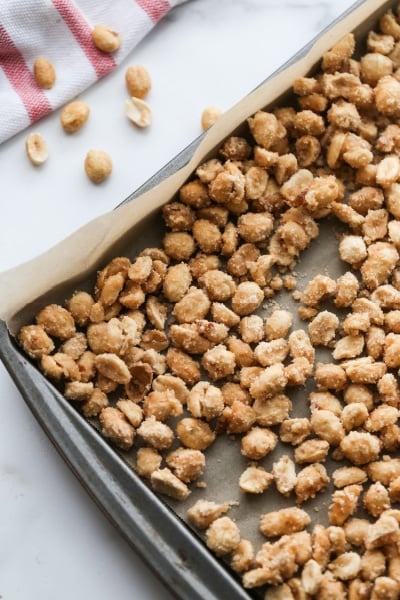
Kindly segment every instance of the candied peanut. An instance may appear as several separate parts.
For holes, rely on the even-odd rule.
[[[101,412],[99,417],[102,428],[102,434],[118,446],[127,451],[133,444],[135,433],[133,426],[126,420],[124,414],[116,408],[106,407]]]
[[[360,62],[360,73],[362,81],[374,87],[382,77],[391,75],[393,70],[393,62],[386,56],[377,52],[371,52],[362,56]]]
[[[314,410],[311,416],[311,426],[316,435],[322,439],[328,441],[331,445],[336,446],[340,444],[346,439],[344,429],[340,419],[328,410],[322,410]]]
[[[374,586],[371,593],[371,600],[397,600],[399,596],[398,582],[389,577],[378,577],[375,581]]]
[[[263,300],[264,295],[260,287],[254,282],[247,281],[239,284],[232,298],[232,307],[236,314],[243,316],[249,314],[258,308]]]
[[[172,469],[175,475],[182,481],[186,483],[196,480],[202,475],[205,464],[205,459],[204,455],[201,451],[187,448],[179,448],[167,454],[166,461],[168,467]]]
[[[340,100],[332,104],[327,114],[328,121],[336,127],[345,130],[357,131],[361,125],[361,117],[356,107],[352,104],[343,100]]]
[[[254,549],[252,544],[249,540],[241,539],[232,556],[230,565],[233,570],[238,573],[241,573],[248,570],[253,562],[254,558]]]
[[[213,105],[205,108],[201,115],[201,126],[203,131],[205,131],[215,124],[215,123],[222,114],[222,110],[218,107]]]
[[[217,225],[206,219],[196,219],[193,225],[192,232],[194,239],[202,252],[208,254],[219,253],[221,246],[221,234]]]
[[[192,236],[185,232],[177,231],[179,232],[169,232],[164,236],[163,243],[164,249],[167,255],[177,261],[187,261],[195,251],[195,243]]]
[[[309,420],[305,418],[294,418],[283,421],[280,427],[279,435],[282,442],[289,443],[293,445],[297,445],[303,442],[308,436],[311,432],[311,425]]]
[[[161,465],[162,459],[161,455],[154,448],[146,447],[142,447],[137,450],[136,459],[136,470],[139,475],[146,478],[150,479],[153,472],[159,469]]]
[[[107,407],[109,403],[107,395],[104,392],[97,388],[94,388],[89,398],[81,405],[81,409],[84,416],[88,418],[93,417],[99,415],[102,410]]]
[[[229,406],[226,406],[223,411],[223,422],[226,427],[226,430],[228,434],[244,433],[249,431],[256,421],[256,415],[255,411],[252,407],[238,399],[234,399]]]
[[[318,591],[322,579],[322,575],[321,566],[314,559],[310,559],[304,566],[301,576],[301,580],[304,590],[305,594],[315,595]]]
[[[193,285],[175,305],[173,313],[179,323],[192,323],[200,319],[203,319],[207,314],[211,305],[211,303],[207,295],[201,290],[194,286]]]
[[[353,33],[348,33],[342,38],[327,52],[322,56],[322,67],[323,71],[335,72],[341,70],[344,62],[352,56],[355,48],[355,39]]]
[[[43,354],[41,358],[41,368],[46,376],[56,380],[59,380],[63,378],[75,381],[80,381],[80,372],[77,363],[68,355],[61,352],[57,352],[52,355]]]
[[[384,55],[387,55],[393,50],[395,42],[393,35],[381,34],[377,33],[373,31],[369,31],[367,39],[367,47],[369,51],[374,52],[378,52]]]
[[[294,488],[296,484],[297,477],[296,475],[295,466],[292,460],[286,455],[282,455],[278,461],[273,463],[272,472],[276,487],[279,492],[280,493],[285,496],[289,495]]]
[[[399,112],[398,105],[400,98],[400,83],[395,78],[390,75],[387,75],[379,79],[375,88],[375,102],[377,110],[383,114],[389,116],[398,116]]]
[[[47,334],[42,325],[28,325],[21,328],[18,337],[19,342],[26,353],[32,358],[39,359],[44,355],[51,354],[55,347],[52,339]]]
[[[345,235],[342,239],[339,245],[339,253],[342,260],[351,264],[356,265],[363,261],[367,256],[367,249],[364,241],[361,236],[349,235]]]
[[[210,205],[210,198],[208,192],[207,187],[202,181],[198,180],[194,180],[181,187],[179,194],[180,201],[193,209],[199,209]],[[218,161],[217,171],[218,167],[222,172],[223,168],[222,165]],[[206,164],[202,166],[206,167]]]
[[[272,451],[276,447],[277,441],[277,437],[270,429],[258,427],[254,427],[242,438],[241,445],[241,453],[248,458],[252,460],[258,460],[262,458]]]
[[[400,459],[388,459],[388,457],[384,457],[383,461],[372,462],[368,465],[367,470],[369,478],[374,482],[378,481],[382,483],[383,485],[388,486],[392,480],[400,476]]]
[[[232,336],[228,338],[227,344],[228,350],[234,354],[236,363],[239,367],[243,367],[252,366],[255,362],[254,358],[254,354],[252,349],[249,343],[243,341],[235,337]]]
[[[378,457],[381,447],[379,438],[369,433],[356,431],[352,431],[344,437],[340,443],[340,448],[347,459],[355,465],[360,465],[365,464],[374,460]]]
[[[354,484],[353,485],[345,486],[343,489],[335,491],[332,496],[332,504],[330,505],[328,514],[330,523],[334,525],[342,526],[345,521],[354,513],[357,507],[358,500],[362,490],[362,486]]]
[[[54,86],[56,79],[56,72],[54,67],[52,63],[49,59],[44,57],[40,57],[35,60],[33,66],[33,72],[36,82],[41,88],[46,89],[50,89]]]
[[[400,476],[398,476],[391,481],[389,487],[389,492],[390,500],[393,502],[399,502],[400,500]]]
[[[228,517],[219,517],[210,524],[206,531],[206,544],[217,556],[221,556],[232,553],[238,546],[240,542],[240,532],[238,526]]]
[[[323,391],[324,392],[318,391],[320,392],[312,392],[309,396],[309,400],[311,412],[318,410],[326,410],[334,414],[335,416],[340,417],[342,410],[342,406],[340,400],[334,395],[329,392]]]
[[[328,346],[335,337],[337,329],[339,325],[339,320],[336,315],[328,311],[321,311],[312,321],[308,326],[311,341],[315,347],[315,345],[319,345]]]
[[[219,504],[210,501],[199,499],[192,507],[188,509],[187,514],[189,520],[193,525],[199,529],[207,529],[211,524],[214,521],[230,509],[231,503],[227,502]]]
[[[211,420],[221,414],[224,407],[224,403],[222,393],[219,388],[210,384],[207,382],[198,382],[192,389],[189,394],[187,401],[187,406],[193,417],[199,418],[203,417],[207,420]]]
[[[261,197],[265,190],[268,182],[268,174],[265,169],[259,166],[251,166],[247,171],[245,175],[245,189],[246,199],[251,200],[255,200]]]
[[[94,387],[92,382],[71,381],[71,382],[66,383],[64,390],[64,394],[67,399],[75,401],[84,402],[88,400],[94,391]]]
[[[240,321],[240,317],[225,305],[225,304],[217,302],[213,302],[211,306],[211,314],[212,318],[215,322],[223,324],[230,328],[238,325]]]
[[[227,271],[232,275],[238,277],[245,275],[247,272],[249,263],[257,261],[260,255],[260,251],[253,244],[247,243],[240,246],[229,259],[227,265]]]
[[[301,297],[301,302],[309,306],[315,306],[328,297],[334,295],[336,291],[336,281],[327,276],[321,275],[317,275],[309,282]]]
[[[193,384],[200,380],[200,372],[199,363],[180,350],[175,348],[169,348],[167,355],[167,365],[173,372],[176,375],[186,383]]]
[[[319,141],[317,137],[310,135],[305,135],[298,138],[295,143],[296,151],[298,162],[300,167],[308,167],[314,164],[317,160],[320,155],[321,151],[321,146]]]
[[[235,355],[221,344],[206,351],[202,358],[201,363],[204,368],[213,380],[217,380],[225,377],[233,373],[235,368]]]
[[[162,450],[170,447],[174,438],[174,434],[170,427],[159,421],[158,422],[154,416],[151,416],[142,421],[142,422],[137,430],[137,434],[149,445],[158,450]]]
[[[298,532],[304,529],[310,522],[310,517],[305,511],[297,507],[290,507],[262,515],[260,522],[260,527],[261,533],[267,537],[274,537]]]
[[[237,228],[232,222],[228,222],[225,227],[221,237],[221,243],[222,241],[221,250],[221,254],[225,256],[231,256],[237,249],[239,241],[239,237],[238,233]]]
[[[361,334],[359,335],[349,335],[342,338],[336,342],[334,351],[332,355],[335,360],[340,360],[345,359],[354,358],[360,355],[364,348],[364,338]]]
[[[240,206],[245,197],[245,177],[235,164],[229,161],[227,161],[224,166],[223,170],[212,180],[209,186],[209,192],[210,196],[216,203],[226,205],[230,208]]]
[[[368,416],[368,410],[364,403],[358,402],[354,402],[344,407],[341,416],[341,420],[346,432],[350,431],[359,427],[367,420]]]
[[[343,389],[346,384],[347,379],[346,377],[346,373],[343,368],[339,365],[320,363],[318,363],[315,369],[314,377],[318,388],[328,389],[335,390],[339,390]]]
[[[352,383],[367,384],[377,383],[377,382],[386,372],[386,363],[375,361],[370,357],[361,357],[361,358],[349,360],[341,365],[345,370],[348,377]]]
[[[150,479],[153,490],[177,500],[184,500],[190,495],[190,491],[186,484],[184,483],[167,468],[162,469],[158,468],[151,473]]]
[[[164,391],[154,391],[148,394],[144,400],[143,405],[144,414],[146,418],[154,417],[160,421],[164,421],[171,416],[177,416],[181,415],[183,410],[181,402],[177,400],[173,391],[171,390]],[[131,421],[128,415],[125,416]],[[141,420],[137,426],[137,428],[140,424]]]
[[[267,212],[261,213],[254,213],[248,212],[245,214],[240,216],[238,220],[238,233],[246,242],[253,243],[261,242],[267,239],[273,228],[273,218],[271,214]]]
[[[383,353],[385,344],[385,334],[384,330],[376,326],[372,326],[367,332],[365,339],[365,343],[368,356],[370,356],[375,359],[377,359],[381,357]]]
[[[126,418],[131,424],[135,428],[139,427],[143,419],[143,411],[141,407],[137,404],[130,400],[119,400],[116,405],[119,410],[123,413]]]
[[[234,136],[230,136],[224,143],[219,152],[225,159],[229,160],[244,161],[250,158],[252,150],[252,147],[246,139],[242,137]]]
[[[75,334],[75,325],[73,317],[70,312],[61,306],[56,304],[50,304],[42,309],[36,316],[36,321],[38,325],[40,325],[49,336],[55,337],[61,340],[65,340],[71,337]]]
[[[319,463],[314,463],[304,468],[298,472],[294,490],[296,495],[297,502],[301,503],[311,498],[314,498],[316,494],[325,488],[329,481],[329,479],[325,467]]]
[[[277,394],[266,400],[256,399],[253,404],[253,409],[256,415],[257,423],[262,426],[272,426],[281,423],[288,418],[292,405],[292,404],[288,397],[283,394]]]
[[[312,345],[309,337],[305,331],[300,329],[292,332],[288,338],[290,355],[295,359],[298,358],[305,358],[312,365],[314,361],[315,351]]]
[[[249,466],[241,475],[239,481],[239,487],[242,492],[246,493],[255,494],[259,494],[264,492],[268,488],[270,484],[274,479],[273,475],[267,472],[261,467]]]
[[[262,366],[266,367],[276,363],[283,363],[286,358],[289,350],[288,342],[282,338],[277,338],[267,342],[260,342],[256,347],[254,351],[254,355],[256,359]],[[253,342],[258,340],[249,340]]]
[[[369,525],[366,532],[365,539],[365,546],[367,550],[372,550],[389,544],[395,542],[398,537],[399,529],[399,523],[394,517],[389,514],[383,513],[377,520],[376,522]]]
[[[276,363],[266,368],[252,381],[249,391],[252,397],[256,400],[262,401],[282,392],[285,388],[287,381],[282,363]]]
[[[391,504],[388,490],[378,480],[378,482],[371,484],[369,488],[365,493],[363,499],[363,505],[366,510],[370,514],[374,517],[378,517],[386,510],[390,508]]]
[[[188,417],[180,420],[176,428],[176,432],[177,436],[183,445],[189,448],[197,450],[203,450],[213,443],[215,436],[208,424],[198,419]]]
[[[278,120],[274,114],[262,111],[258,111],[254,116],[248,119],[249,128],[257,144],[258,144],[267,150],[271,149],[277,142],[285,136],[286,130]]]
[[[220,302],[224,302],[233,296],[237,288],[233,279],[229,274],[217,269],[210,269],[198,278],[199,284],[204,287],[210,300]]]
[[[295,452],[295,457],[296,463],[302,464],[303,463],[317,463],[325,460],[327,456],[330,446],[329,442],[325,440],[319,439],[313,439],[304,441],[296,447]]]
[[[291,327],[293,323],[293,318],[290,312],[285,310],[277,309],[276,308],[266,320],[265,325],[265,329],[266,339],[271,340],[281,338],[285,338],[288,334]]]
[[[163,205],[162,212],[165,223],[172,231],[190,231],[193,225],[196,216],[190,207],[180,202],[173,202]]]
[[[329,564],[328,568],[330,569],[334,576],[343,581],[354,579],[358,574],[361,568],[361,558],[357,553],[353,552],[345,552]]]
[[[332,474],[332,479],[334,484],[336,488],[341,488],[349,486],[355,484],[362,484],[367,480],[367,476],[364,470],[358,467],[342,467],[335,470]]]
[[[367,431],[372,432],[380,431],[380,430],[389,425],[392,425],[396,423],[399,417],[399,412],[397,408],[392,406],[386,405],[381,405],[376,408],[370,413],[369,417],[365,423],[365,427]]]
[[[344,523],[344,529],[347,541],[352,545],[360,547],[364,545],[364,540],[370,523],[367,519],[351,518]]]

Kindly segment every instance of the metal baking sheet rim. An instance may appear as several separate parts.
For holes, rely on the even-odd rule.
[[[174,512],[142,482],[136,474],[22,354],[9,334],[5,321],[0,319],[0,357],[32,413],[66,462],[95,502],[127,541],[131,544],[174,595],[183,600],[219,600],[223,597],[228,597],[232,600],[248,600],[252,596],[241,585],[239,580],[219,561],[211,553],[204,544]],[[204,136],[200,136],[136,191],[123,202],[128,202],[154,187],[188,163]],[[332,29],[368,0],[359,0],[322,32],[268,78],[267,82],[304,57],[318,41],[330,33]],[[391,1],[379,2],[368,18],[358,25],[359,28],[367,21],[398,3]],[[346,32],[344,28],[332,44]]]

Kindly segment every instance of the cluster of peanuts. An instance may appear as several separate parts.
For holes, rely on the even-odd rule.
[[[127,68],[125,74],[125,82],[130,98],[125,101],[125,110],[127,118],[138,127],[143,128],[148,127],[152,121],[152,111],[150,106],[145,100],[152,86],[151,78],[147,69],[142,65],[132,65]],[[103,150],[90,150],[85,157],[84,166],[88,178],[95,184],[101,183],[110,176],[113,167],[110,155]],[[61,125],[64,131],[71,134],[81,129],[88,120],[90,113],[90,106],[86,101],[76,100],[67,104],[62,110],[60,116]],[[113,29],[104,25],[96,25],[92,31],[92,42],[101,51],[107,53],[115,53],[120,47],[121,42],[120,35]],[[41,166],[46,162],[49,156],[48,144],[40,133],[32,133],[26,138],[25,145],[26,153],[33,166]],[[33,67],[33,74],[38,86],[44,89],[50,89],[56,84],[56,69],[49,59],[45,57],[41,57],[35,60]],[[206,107],[201,116],[201,125],[204,132],[213,125],[222,114],[222,110],[215,106]]]
[[[141,65],[134,65],[127,68],[125,75],[126,87],[131,97],[125,103],[126,114],[129,120],[139,127],[146,127],[150,125],[152,118],[152,112],[150,107],[144,100],[151,88],[151,78],[146,68]],[[84,166],[86,174],[92,182],[97,184],[103,182],[112,173],[112,160],[108,153],[103,150],[90,150],[85,157]],[[90,114],[90,106],[86,101],[76,100],[66,105],[62,110],[60,116],[61,125],[64,131],[71,134],[81,129],[88,119]],[[121,42],[120,35],[113,29],[104,25],[96,25],[93,29],[91,34],[93,45],[103,53],[115,53],[120,47]],[[25,144],[27,156],[33,165],[40,166],[47,161],[49,154],[47,142],[40,133],[31,133],[27,138]],[[49,59],[45,57],[41,57],[35,60],[33,67],[33,74],[38,86],[44,89],[52,89],[56,82],[56,69]]]
[[[227,560],[247,589],[267,585],[265,599],[397,600],[400,596],[400,481],[400,445],[398,372],[400,365],[400,125],[400,24],[398,15],[388,12],[366,39],[367,52],[358,60],[353,59],[355,36],[348,34],[323,56],[320,70],[312,77],[301,77],[294,82],[294,105],[258,112],[248,120],[248,136],[230,136],[214,157],[198,167],[192,178],[161,211],[167,229],[160,248],[146,248],[133,260],[117,256],[98,273],[93,295],[79,290],[62,305],[50,304],[37,313],[36,324],[24,326],[19,333],[20,344],[86,417],[97,417],[102,434],[125,452],[136,446],[136,469],[155,491],[185,501],[206,467],[206,451],[219,434],[238,437],[241,453],[249,461],[237,484],[244,495],[264,494],[272,484],[283,498],[293,498],[293,505],[261,515],[259,530],[268,539],[256,553],[251,541],[241,537],[239,524],[226,515],[233,503],[200,499],[188,510],[188,521],[203,532],[209,549]],[[319,234],[319,219],[334,214],[346,230],[338,242],[339,256],[348,267],[338,279],[318,273],[301,292],[296,289],[295,265],[300,255]],[[293,314],[278,305],[267,318],[259,316],[265,302],[284,289],[292,292],[305,328],[293,329]],[[334,489],[326,516],[328,525],[316,524],[309,533],[310,514],[303,507],[331,484]],[[314,388],[304,399],[309,417],[293,417],[290,391],[309,382]],[[315,351],[321,346],[331,351],[332,362],[316,362]],[[273,452],[281,442],[269,473],[259,462]],[[328,459],[340,464],[329,473],[323,463]]]

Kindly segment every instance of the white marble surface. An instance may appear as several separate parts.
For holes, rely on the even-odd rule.
[[[0,270],[7,269],[42,252],[92,218],[114,207],[200,133],[199,118],[203,108],[211,103],[227,109],[253,88],[278,66],[352,4],[351,0],[194,0],[171,11],[120,68],[81,96],[91,104],[91,117],[85,128],[73,136],[62,135],[57,112],[30,129],[40,131],[49,142],[51,158],[42,169],[34,169],[23,153],[26,130],[0,147],[1,209]],[[118,535],[82,489],[55,451],[31,415],[2,365],[0,363],[0,596],[5,600],[55,600],[95,598],[99,600],[170,599],[171,595]],[[123,105],[126,94],[124,87],[124,68],[133,63],[144,63],[152,74],[153,86],[149,99],[154,111],[154,122],[147,131],[138,131],[125,120]],[[108,181],[97,188],[86,179],[82,164],[87,150],[94,147],[107,149],[114,161],[114,172]]]

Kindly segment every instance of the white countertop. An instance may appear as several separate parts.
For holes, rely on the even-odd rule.
[[[1,207],[0,270],[8,269],[46,250],[92,218],[111,209],[144,182],[201,132],[199,122],[204,107],[214,103],[225,110],[235,103],[352,4],[351,0],[193,0],[172,10],[117,70],[80,96],[91,105],[91,116],[84,128],[71,137],[61,131],[58,111],[0,146]],[[169,599],[173,598],[136,554],[120,537],[97,508],[60,458],[32,416],[4,368],[0,363],[0,541],[0,597],[6,600],[87,600]],[[154,121],[148,130],[140,131],[128,122],[124,113],[125,88],[124,77],[126,65],[143,63],[151,73],[153,84],[148,100],[153,109]],[[91,185],[83,171],[83,157],[90,148],[104,148],[112,156],[114,168],[111,178],[99,186]],[[32,167],[25,156],[24,141],[30,131],[38,131],[49,141],[50,159],[40,170]]]

